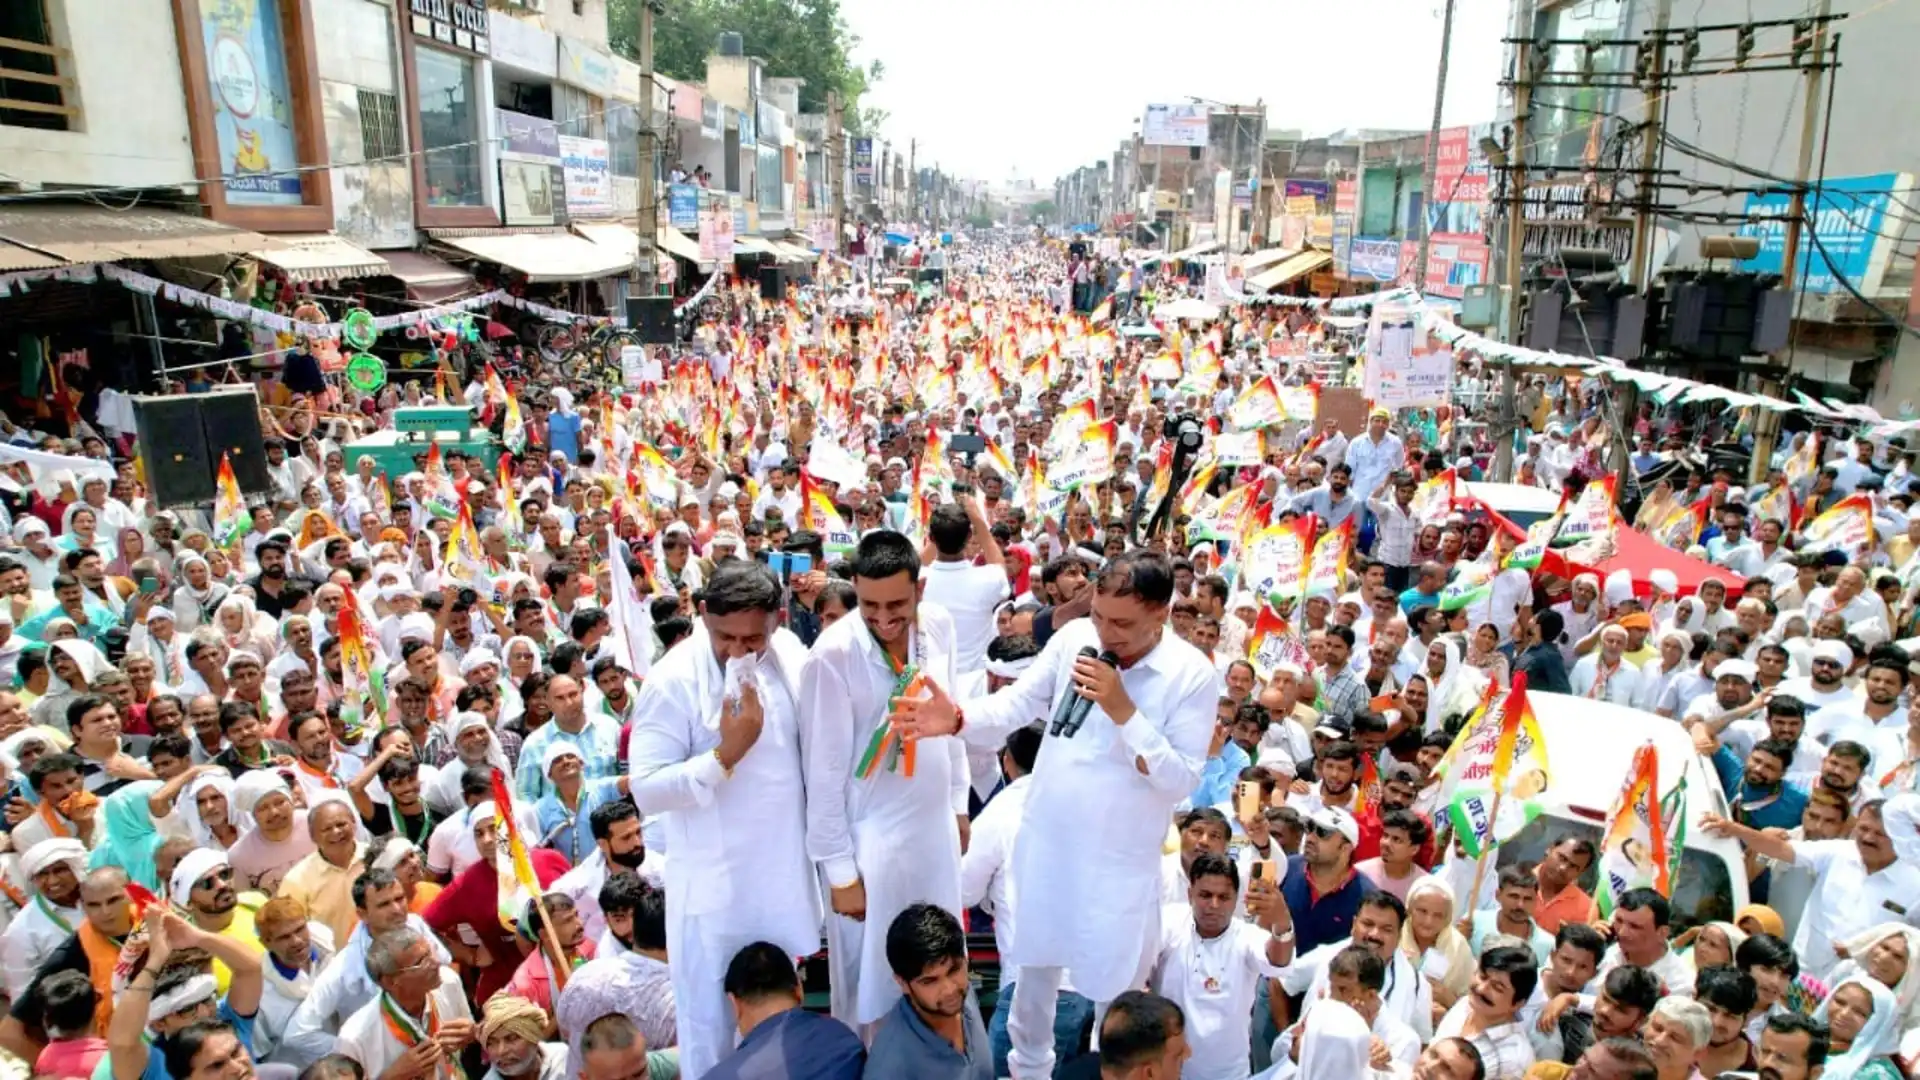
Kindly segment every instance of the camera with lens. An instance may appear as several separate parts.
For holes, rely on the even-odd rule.
[[[1189,455],[1198,453],[1204,443],[1205,429],[1201,421],[1191,413],[1184,413],[1177,416],[1170,416],[1163,423],[1163,437],[1175,441],[1177,451]]]
[[[456,593],[455,610],[469,610],[477,604],[478,596],[477,591],[470,587],[463,587]]]

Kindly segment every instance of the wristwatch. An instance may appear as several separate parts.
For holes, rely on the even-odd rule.
[[[1273,939],[1283,944],[1293,943],[1295,936],[1294,930],[1290,925],[1284,932],[1274,928],[1271,932]]]

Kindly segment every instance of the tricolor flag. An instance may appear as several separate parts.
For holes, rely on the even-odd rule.
[[[1321,595],[1335,596],[1343,589],[1355,517],[1350,516],[1339,527],[1322,533],[1314,543],[1308,561],[1302,568],[1301,596]]]
[[[232,468],[229,455],[223,451],[217,477],[214,522],[214,540],[217,547],[226,549],[238,542],[252,527],[252,519]]]
[[[1287,419],[1280,397],[1278,379],[1269,374],[1247,389],[1229,408],[1227,418],[1228,424],[1242,431],[1251,431],[1281,423]]]
[[[377,719],[383,717],[386,694],[384,669],[374,661],[357,599],[351,588],[346,588],[337,617],[337,632],[341,647],[341,713],[347,732],[364,729],[369,715]]]
[[[1423,481],[1416,490],[1409,507],[1409,515],[1417,523],[1421,525],[1442,521],[1451,512],[1455,498],[1456,472],[1453,468],[1447,468]]]
[[[1819,431],[1811,431],[1799,450],[1794,453],[1783,463],[1782,470],[1790,485],[1797,486],[1811,479],[1818,472],[1820,435]]]
[[[1711,498],[1704,498],[1691,505],[1682,505],[1677,507],[1662,520],[1654,523],[1648,534],[1662,545],[1674,550],[1684,551],[1695,543],[1703,530],[1710,506]]]
[[[497,824],[504,834],[504,843],[497,849],[496,868],[499,881],[498,894],[498,912],[502,927],[512,931],[517,930],[528,903],[542,892],[514,814],[512,795],[505,774],[497,768],[492,771],[492,794]]]
[[[1871,495],[1863,492],[1849,495],[1802,526],[1803,541],[1798,550],[1804,552],[1842,551],[1851,559],[1875,546],[1874,509]]]
[[[1586,484],[1570,506],[1565,504],[1564,495],[1561,523],[1552,541],[1552,547],[1568,547],[1610,534],[1617,520],[1617,511],[1614,504],[1617,476],[1609,475]]]
[[[1509,838],[1539,813],[1537,798],[1550,782],[1546,745],[1527,697],[1525,674],[1517,674],[1508,690],[1490,687],[1479,709],[1466,722],[1436,768],[1442,777],[1440,796],[1469,855],[1475,857]]]
[[[1671,864],[1667,852],[1668,832],[1658,791],[1659,758],[1655,745],[1649,741],[1636,750],[1619,794],[1612,808],[1600,856],[1601,875],[1596,892],[1596,908],[1601,918],[1610,918],[1622,895],[1635,888],[1653,888],[1664,896],[1671,896]]]

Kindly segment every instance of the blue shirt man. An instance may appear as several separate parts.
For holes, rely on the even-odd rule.
[[[1248,753],[1228,737],[1218,752],[1210,756],[1203,767],[1201,779],[1190,799],[1190,805],[1197,808],[1215,806],[1227,803],[1233,795],[1234,786],[1243,770],[1253,763]]]
[[[758,941],[739,950],[730,961],[723,979],[723,988],[733,1006],[741,1036],[740,1044],[733,1052],[704,1073],[706,1080],[861,1080],[868,1054],[861,1040],[842,1021],[803,1010],[800,979],[792,961],[779,946]]]
[[[579,462],[579,436],[582,424],[582,417],[578,412],[556,410],[550,414],[548,422],[549,450],[563,453],[571,463]]]
[[[1809,799],[1807,792],[1783,780],[1793,756],[1792,746],[1769,738],[1755,745],[1743,766],[1732,750],[1723,745],[1715,750],[1712,761],[1729,803],[1729,817],[1754,829],[1774,828],[1791,829],[1799,825]]]

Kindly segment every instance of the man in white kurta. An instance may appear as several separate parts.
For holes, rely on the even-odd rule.
[[[722,985],[727,968],[737,951],[758,941],[773,942],[793,957],[816,953],[821,939],[819,892],[805,844],[806,801],[795,696],[807,652],[793,633],[778,627],[781,586],[760,563],[724,563],[705,588],[704,613],[691,635],[650,668],[629,742],[633,797],[646,817],[661,815],[671,850],[689,854],[666,861],[667,942],[677,1018],[680,1076],[699,1080],[735,1047],[735,1019]],[[730,694],[728,665],[736,669]]]
[[[79,880],[84,874],[88,851],[78,839],[58,837],[39,841],[20,857],[20,869],[33,885],[33,895],[0,936],[0,966],[7,995],[17,1002],[25,992],[40,964],[56,947],[64,944],[84,918],[79,902]]]
[[[903,759],[890,768],[885,757],[865,778],[857,770],[873,731],[888,720],[889,701],[907,666],[944,690],[954,685],[954,630],[949,614],[935,606],[917,604],[918,561],[910,539],[883,530],[864,537],[852,563],[862,611],[839,620],[818,637],[800,677],[799,700],[806,783],[807,850],[827,882],[832,910],[826,918],[832,1015],[857,1029],[884,1017],[902,995],[885,955],[884,938],[893,918],[914,903],[932,903],[961,916],[959,822],[968,812],[969,774],[961,740],[930,738],[916,746],[911,777]]]
[[[959,706],[939,699],[902,712],[903,731],[935,736],[956,729],[968,743],[993,745],[1037,714],[1051,716],[1056,701],[1076,691],[1096,702],[1075,736],[1047,735],[1041,745],[1013,855],[1014,951],[1006,966],[1016,968],[1018,988],[1010,1017],[1010,1071],[1015,1078],[1048,1078],[1054,1065],[1053,1023],[1058,987],[1066,968],[1080,992],[1100,1004],[1143,982],[1153,959],[1147,944],[1159,941],[1159,857],[1174,807],[1196,788],[1209,747],[1217,699],[1214,668],[1197,649],[1164,631],[1172,595],[1172,565],[1160,554],[1137,550],[1118,557],[1101,575],[1093,602],[1094,619],[1077,619],[1056,630],[1034,666],[1010,687]],[[1112,651],[1121,660],[1118,669],[1077,656],[1083,648]]]

